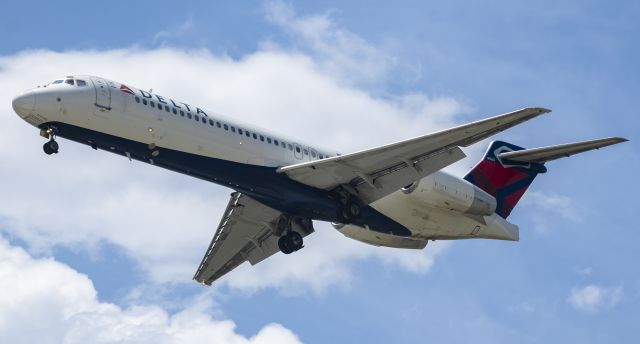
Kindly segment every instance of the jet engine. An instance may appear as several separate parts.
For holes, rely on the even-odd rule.
[[[426,177],[403,188],[402,192],[414,202],[427,207],[432,207],[449,210],[472,215],[488,216],[494,213],[496,208],[496,199],[481,189],[466,181],[444,173],[438,173]]]

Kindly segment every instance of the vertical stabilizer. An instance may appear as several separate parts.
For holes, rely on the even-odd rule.
[[[502,141],[494,141],[490,145],[484,157],[464,178],[464,179],[480,188],[494,197],[495,197],[497,202],[496,213],[506,219],[517,203],[523,195],[538,173],[542,173],[546,172],[546,168],[543,163],[527,162],[521,162],[498,157],[502,153],[524,150],[524,148]]]

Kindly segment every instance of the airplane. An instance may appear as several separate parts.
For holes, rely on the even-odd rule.
[[[410,249],[424,249],[429,241],[479,238],[519,241],[519,227],[506,220],[536,176],[547,171],[545,162],[627,141],[623,138],[615,137],[528,149],[502,141],[491,142],[485,155],[462,179],[441,170],[467,156],[461,149],[550,111],[539,107],[525,108],[405,140],[347,154],[342,154],[205,110],[199,107],[104,78],[86,75],[76,75],[57,79],[20,94],[12,102],[13,109],[24,120],[40,130],[40,135],[48,140],[42,147],[48,156],[59,152],[58,137],[184,174],[233,189],[226,209],[193,279],[207,286],[248,260],[252,266],[277,253],[290,254],[304,248],[303,238],[314,232],[313,221],[326,221],[345,236],[370,245]]]

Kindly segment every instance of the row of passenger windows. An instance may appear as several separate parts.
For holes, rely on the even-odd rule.
[[[136,96],[135,101],[154,108],[170,113],[191,119],[193,119],[197,122],[214,127],[220,128],[241,135],[268,143],[292,151],[295,149],[296,153],[301,153],[305,155],[309,155],[313,158],[325,159],[330,156],[322,153],[318,153],[314,150],[310,150],[275,139],[253,132],[239,128],[213,120],[204,116],[192,115],[191,113],[152,101]]]

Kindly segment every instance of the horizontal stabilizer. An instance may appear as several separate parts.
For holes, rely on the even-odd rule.
[[[628,141],[627,139],[615,137],[572,143],[551,146],[514,151],[504,152],[497,155],[498,159],[504,159],[521,162],[542,163],[553,160],[596,149]]]

